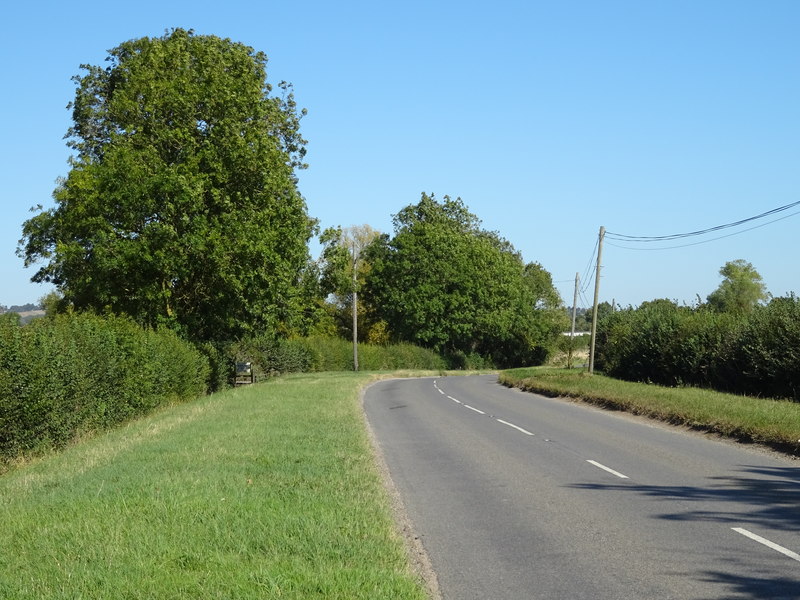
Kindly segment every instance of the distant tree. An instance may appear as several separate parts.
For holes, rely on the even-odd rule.
[[[331,300],[331,308],[339,325],[340,334],[349,337],[353,332],[352,310],[354,298],[363,287],[365,278],[370,269],[370,263],[366,256],[366,249],[380,236],[380,232],[366,224],[358,226],[327,228],[320,237],[323,248],[320,258],[322,289]],[[360,339],[368,339],[370,327],[373,323],[367,322],[369,317],[365,305],[356,301],[358,320],[357,331]]]
[[[597,313],[598,317],[598,323],[606,317],[614,312],[613,305],[606,301],[598,302],[598,309]],[[593,317],[593,307],[589,307],[583,311],[583,323],[586,331],[590,330]]]
[[[56,291],[52,291],[39,299],[39,305],[45,312],[48,316],[52,316],[64,310],[62,295]]]
[[[394,237],[382,236],[367,250],[371,267],[365,282],[365,298],[372,310],[384,321],[395,338],[450,353],[481,354],[503,365],[532,363],[542,361],[560,325],[545,317],[550,309],[561,316],[561,310],[551,308],[559,303],[548,273],[536,264],[526,266],[519,255],[508,242],[495,233],[480,229],[480,221],[461,201],[445,196],[441,203],[431,195],[423,194],[419,203],[405,207],[394,218]]]
[[[751,264],[743,259],[739,259],[734,261],[726,262],[719,272],[723,279],[719,287],[707,297],[708,304],[714,309],[721,312],[742,313],[748,313],[757,305],[765,302],[770,298],[761,276]]]
[[[7,309],[10,311],[19,313],[33,311],[40,309],[39,305],[32,303],[27,303],[23,305],[13,305]]]
[[[523,274],[526,282],[537,299],[537,304],[539,308],[553,309],[561,306],[562,301],[558,293],[553,284],[552,275],[539,263],[533,262],[525,265]]]
[[[27,265],[44,261],[32,281],[54,283],[65,304],[81,309],[127,313],[144,325],[164,324],[195,340],[231,339],[249,331],[280,327],[297,308],[299,274],[307,263],[307,244],[314,227],[298,189],[294,169],[303,167],[304,141],[299,133],[299,116],[289,85],[281,84],[283,95],[276,97],[266,79],[266,55],[239,43],[176,28],[162,37],[133,39],[111,50],[107,67],[83,65],[84,74],[73,78],[77,88],[71,107],[74,125],[68,130],[69,146],[75,151],[69,173],[54,191],[55,206],[26,221],[19,253]]]
[[[325,300],[326,296],[322,287],[320,267],[319,262],[309,258],[305,267],[301,270],[298,281],[298,293],[293,299],[295,304],[291,318],[280,331],[287,337],[303,337],[319,335],[324,336],[335,336],[337,332],[335,317],[329,305]]]

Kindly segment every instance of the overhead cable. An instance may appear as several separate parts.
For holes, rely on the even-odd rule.
[[[751,227],[739,231],[709,239],[691,243],[672,246],[659,247],[655,248],[651,247],[636,247],[619,245],[608,242],[609,245],[618,248],[643,251],[655,251],[681,248],[699,245],[730,237],[756,229],[760,228],[765,226],[791,217],[800,214],[800,210],[788,215]],[[629,242],[633,240],[625,240]]]
[[[632,243],[644,243],[666,241],[673,240],[702,235],[738,226],[775,214],[785,211],[796,206],[800,205],[800,200],[742,220],[705,229],[691,232],[661,236],[634,236],[615,233],[606,231],[605,236],[610,239]],[[794,213],[770,222],[775,222],[787,217],[798,213]],[[743,231],[747,231],[762,226],[760,225]]]

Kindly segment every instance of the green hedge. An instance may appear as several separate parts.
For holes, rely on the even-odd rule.
[[[800,400],[800,301],[794,296],[773,299],[767,306],[758,306],[749,314],[735,314],[714,312],[706,307],[692,308],[679,306],[667,300],[649,301],[638,308],[619,311],[608,316],[598,324],[597,367],[608,375],[628,380],[650,382],[665,385],[697,385],[735,393]]]
[[[249,337],[233,345],[230,351],[233,360],[251,362],[259,377],[292,372],[353,371],[353,351],[352,342],[339,338],[321,336],[283,340],[267,335]],[[437,370],[446,368],[446,363],[439,355],[430,350],[404,343],[387,345],[359,344],[359,370],[391,370],[406,369]]]
[[[199,351],[167,330],[144,330],[128,318],[74,313],[36,320],[23,327],[13,315],[0,316],[0,461],[33,452],[62,447],[85,432],[105,429],[145,413],[166,402],[191,399],[205,392],[209,374],[208,361]]]

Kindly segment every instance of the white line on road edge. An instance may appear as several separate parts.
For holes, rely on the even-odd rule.
[[[603,465],[600,463],[593,460],[587,460],[587,462],[614,475],[618,477],[627,479],[628,477],[621,473]]]
[[[779,552],[796,561],[800,562],[800,555],[751,532],[743,528],[735,527],[732,530],[768,547]]]
[[[478,413],[485,415],[486,413],[483,411],[466,404],[461,404],[465,407]]]
[[[518,426],[511,423],[498,418],[499,419],[495,419],[500,423],[504,424],[513,428],[527,435],[531,436],[535,435],[533,433],[526,430]]]

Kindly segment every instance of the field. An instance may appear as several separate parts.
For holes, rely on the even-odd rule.
[[[28,599],[121,598],[258,598],[425,599],[425,585],[411,570],[405,546],[395,528],[388,499],[374,460],[359,403],[359,392],[371,375],[341,373],[287,376],[158,410],[155,414],[69,448],[64,452],[17,466],[0,479],[0,598]]]

